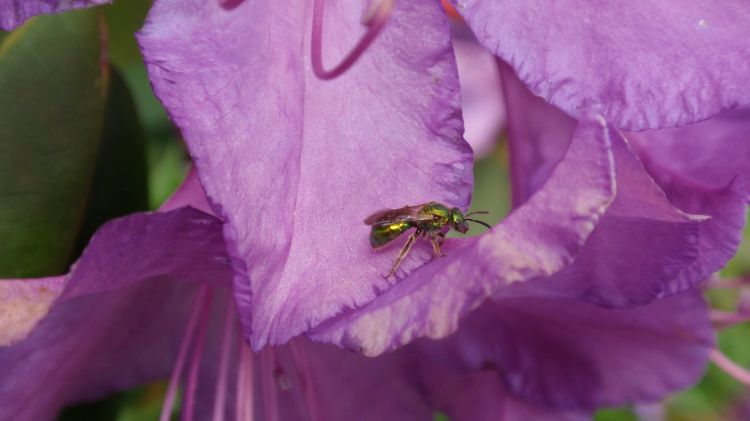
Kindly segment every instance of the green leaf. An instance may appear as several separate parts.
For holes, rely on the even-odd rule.
[[[115,1],[102,7],[106,18],[109,36],[109,56],[112,63],[121,68],[129,64],[142,64],[142,59],[134,35],[143,25],[148,12],[152,4],[152,0],[130,0],[126,1]]]
[[[98,149],[104,111],[107,68],[103,63],[102,34],[99,19],[95,11],[85,10],[62,14],[36,17],[3,38],[0,43],[0,239],[0,277],[35,277],[63,273],[66,269],[83,219]]]
[[[433,421],[450,421],[450,418],[445,414],[441,412],[434,412],[433,415]]]
[[[189,166],[189,158],[178,133],[173,126],[160,102],[156,98],[150,86],[147,73],[133,33],[141,28],[151,5],[152,0],[116,1],[103,7],[107,23],[109,37],[109,56],[113,64],[119,68],[135,99],[140,118],[146,133],[146,144],[149,167],[148,175],[149,195],[149,205],[151,209],[156,209],[171,195],[184,178]]]
[[[637,421],[638,419],[632,411],[628,408],[608,408],[597,411],[594,417],[594,421]]]
[[[149,208],[145,135],[139,120],[134,100],[122,76],[113,68],[111,77],[100,145],[94,175],[83,225],[78,235],[76,251],[72,257],[77,258],[96,230],[104,223],[113,218]]]

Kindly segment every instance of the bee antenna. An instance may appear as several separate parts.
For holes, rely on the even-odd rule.
[[[468,216],[479,214],[490,214],[490,212],[488,211],[473,211],[465,215],[465,216],[469,217]]]
[[[465,220],[475,222],[480,224],[488,228],[489,229],[491,229],[491,226],[486,223],[482,221],[468,218],[465,218]]]

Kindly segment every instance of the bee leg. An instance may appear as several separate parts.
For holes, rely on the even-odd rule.
[[[409,236],[406,242],[400,251],[397,258],[394,263],[390,272],[385,277],[388,278],[394,275],[403,260],[409,252],[415,242],[417,238],[421,233],[420,231],[416,231]]]
[[[441,241],[439,239],[440,233],[429,233],[429,238],[433,248],[433,252],[436,257],[442,257],[443,255],[440,248],[440,243]]]

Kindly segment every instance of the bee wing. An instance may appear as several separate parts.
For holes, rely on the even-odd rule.
[[[376,212],[367,217],[363,222],[367,225],[372,225],[380,223],[394,222],[400,220],[417,220],[418,211],[425,205],[423,204],[419,205],[411,206],[406,206],[402,208],[394,209],[384,209]]]

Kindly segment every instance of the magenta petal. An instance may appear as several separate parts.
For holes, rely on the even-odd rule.
[[[675,391],[692,385],[701,375],[708,361],[708,354],[713,345],[713,332],[704,300],[698,290],[636,308],[624,310],[610,310],[575,300],[534,297],[534,290],[515,298],[500,299],[482,306],[468,317],[455,336],[451,337],[458,358],[470,369],[494,367],[513,393],[540,405],[582,410],[590,410],[600,407],[656,401]],[[526,285],[517,283],[516,288],[522,290]]]
[[[319,81],[310,71],[309,43],[311,6],[289,1],[274,2],[246,0],[233,8],[224,8],[218,1],[188,0],[158,0],[139,36],[154,89],[185,137],[212,207],[226,223],[224,232],[236,273],[235,292],[245,331],[256,349],[267,343],[278,344],[348,308],[364,305],[392,284],[383,277],[397,250],[375,254],[368,243],[369,228],[361,222],[373,211],[435,200],[466,208],[471,190],[471,153],[462,138],[457,79],[447,20],[439,4],[432,1],[399,2],[382,34],[346,74],[331,81]],[[364,30],[359,23],[368,1],[326,3],[323,33],[324,63],[328,66],[342,58]],[[414,259],[405,268],[421,265]]]
[[[550,3],[544,0],[520,1],[455,0],[457,7],[484,46],[512,65],[533,92],[578,118],[590,112],[599,112],[618,127],[633,130],[676,126],[705,119],[732,107],[748,105],[750,92],[747,76],[750,72],[750,45],[747,41],[747,29],[750,25],[750,9],[738,2],[713,2],[704,0],[660,1],[639,0],[603,6],[599,3],[567,0]]]
[[[509,284],[551,275],[571,262],[610,204],[615,192],[609,128],[599,121],[588,121],[579,126],[565,157],[556,168],[545,185],[524,205],[488,233],[476,238],[450,240],[443,246],[447,256],[421,268],[389,290],[369,305],[341,316],[313,331],[310,336],[317,340],[335,343],[374,355],[395,348],[421,336],[436,338],[448,335],[456,329],[459,318],[479,305],[488,297]]]
[[[8,31],[13,29],[24,22],[28,19],[36,15],[63,12],[69,10],[109,3],[112,0],[0,0],[0,29]]]

